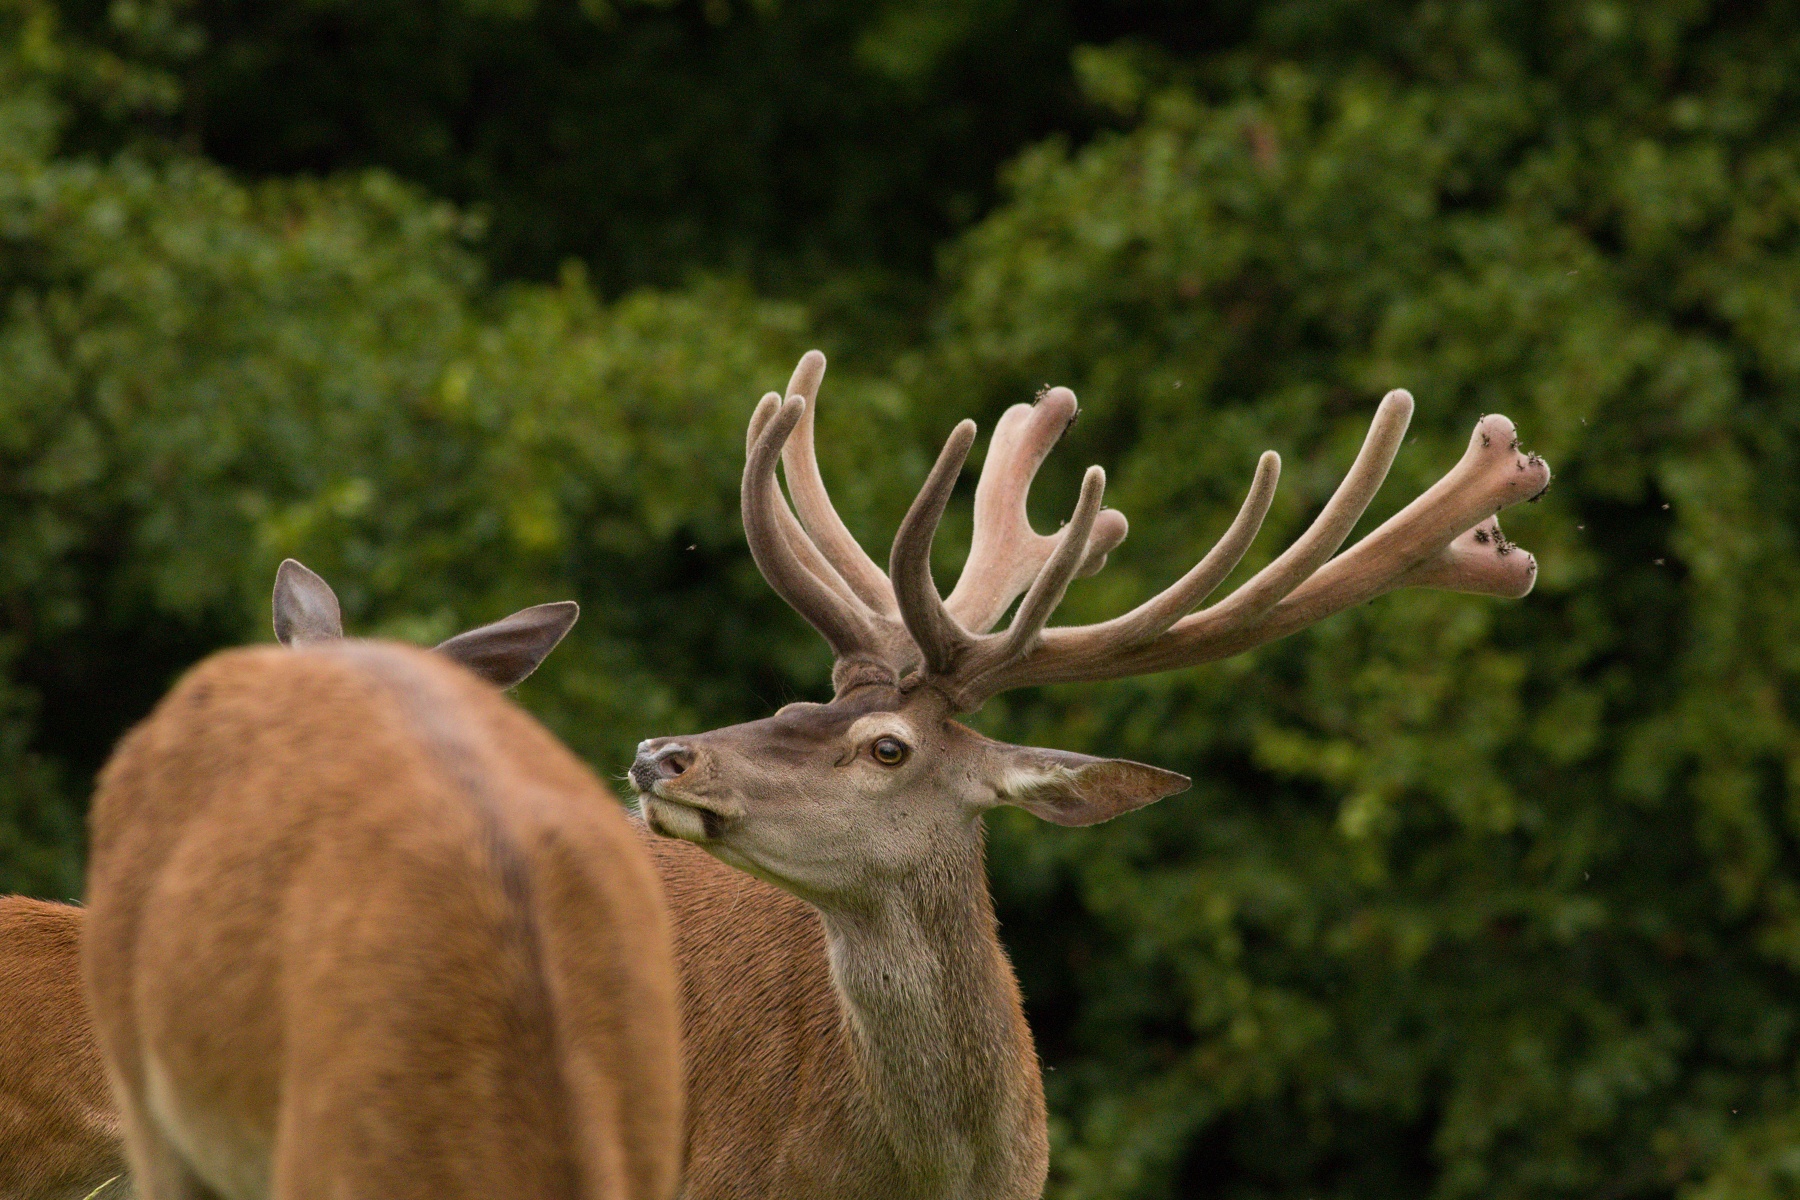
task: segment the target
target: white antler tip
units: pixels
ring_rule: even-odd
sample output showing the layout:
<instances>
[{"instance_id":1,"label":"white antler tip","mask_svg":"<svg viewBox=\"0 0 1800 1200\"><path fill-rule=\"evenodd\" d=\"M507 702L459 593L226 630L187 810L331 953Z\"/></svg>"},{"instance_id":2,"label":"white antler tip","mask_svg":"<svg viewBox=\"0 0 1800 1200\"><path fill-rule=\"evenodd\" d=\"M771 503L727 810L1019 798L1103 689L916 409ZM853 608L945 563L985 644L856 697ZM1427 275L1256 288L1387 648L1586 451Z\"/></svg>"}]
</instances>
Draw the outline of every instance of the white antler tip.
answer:
<instances>
[{"instance_id":1,"label":"white antler tip","mask_svg":"<svg viewBox=\"0 0 1800 1200\"><path fill-rule=\"evenodd\" d=\"M1465 531L1440 551L1415 565L1397 579L1398 586L1419 586L1512 599L1522 598L1532 590L1537 576L1537 562L1531 554L1507 540L1497 520L1490 518Z\"/></svg>"},{"instance_id":2,"label":"white antler tip","mask_svg":"<svg viewBox=\"0 0 1800 1200\"><path fill-rule=\"evenodd\" d=\"M1052 439L1059 438L1075 420L1079 407L1074 393L1068 388L1059 386L1049 389L1037 397L1030 409L1031 420L1043 425Z\"/></svg>"},{"instance_id":3,"label":"white antler tip","mask_svg":"<svg viewBox=\"0 0 1800 1200\"><path fill-rule=\"evenodd\" d=\"M1484 480L1483 488L1496 508L1503 508L1522 501L1536 498L1548 488L1551 480L1551 471L1546 461L1539 455L1521 450L1519 437L1513 422L1501 414L1488 414L1476 422L1462 469Z\"/></svg>"},{"instance_id":4,"label":"white antler tip","mask_svg":"<svg viewBox=\"0 0 1800 1200\"><path fill-rule=\"evenodd\" d=\"M940 455L940 465L947 460L954 460L955 466L952 477L959 474L977 434L977 426L973 420L965 418L953 428Z\"/></svg>"},{"instance_id":5,"label":"white antler tip","mask_svg":"<svg viewBox=\"0 0 1800 1200\"><path fill-rule=\"evenodd\" d=\"M1522 598L1532 590L1536 579L1537 565L1534 556L1506 538L1497 520L1490 520L1459 537L1452 547L1452 551L1475 552L1469 557L1475 565L1478 586L1464 589L1510 599Z\"/></svg>"},{"instance_id":6,"label":"white antler tip","mask_svg":"<svg viewBox=\"0 0 1800 1200\"><path fill-rule=\"evenodd\" d=\"M1105 567L1109 554L1124 541L1129 531L1129 525L1123 514L1114 509L1102 509L1097 515L1089 537L1087 549L1082 562L1076 572L1078 579L1093 575Z\"/></svg>"},{"instance_id":7,"label":"white antler tip","mask_svg":"<svg viewBox=\"0 0 1800 1200\"><path fill-rule=\"evenodd\" d=\"M1402 389L1395 389L1386 394L1378 406L1365 439L1365 451L1375 450L1386 460L1373 479L1374 486L1378 488L1402 442L1414 411L1414 403L1410 393Z\"/></svg>"},{"instance_id":8,"label":"white antler tip","mask_svg":"<svg viewBox=\"0 0 1800 1200\"><path fill-rule=\"evenodd\" d=\"M1519 599L1527 595L1532 591L1536 581L1538 568L1535 557L1526 551L1524 555L1526 578L1522 588L1507 598Z\"/></svg>"},{"instance_id":9,"label":"white antler tip","mask_svg":"<svg viewBox=\"0 0 1800 1200\"><path fill-rule=\"evenodd\" d=\"M754 409L747 428L746 447L747 451L754 447L762 431L782 402L781 393L769 392L764 395Z\"/></svg>"},{"instance_id":10,"label":"white antler tip","mask_svg":"<svg viewBox=\"0 0 1800 1200\"><path fill-rule=\"evenodd\" d=\"M787 395L791 398L799 397L809 402L817 396L826 365L825 355L816 350L811 350L802 356L792 374L786 390Z\"/></svg>"},{"instance_id":11,"label":"white antler tip","mask_svg":"<svg viewBox=\"0 0 1800 1200\"><path fill-rule=\"evenodd\" d=\"M1515 474L1518 495L1527 500L1536 499L1550 486L1552 474L1547 462L1534 453L1520 455Z\"/></svg>"},{"instance_id":12,"label":"white antler tip","mask_svg":"<svg viewBox=\"0 0 1800 1200\"><path fill-rule=\"evenodd\" d=\"M1504 414L1487 414L1478 420L1471 436L1471 446L1488 452L1496 457L1509 450L1517 450L1518 436L1514 423Z\"/></svg>"}]
</instances>

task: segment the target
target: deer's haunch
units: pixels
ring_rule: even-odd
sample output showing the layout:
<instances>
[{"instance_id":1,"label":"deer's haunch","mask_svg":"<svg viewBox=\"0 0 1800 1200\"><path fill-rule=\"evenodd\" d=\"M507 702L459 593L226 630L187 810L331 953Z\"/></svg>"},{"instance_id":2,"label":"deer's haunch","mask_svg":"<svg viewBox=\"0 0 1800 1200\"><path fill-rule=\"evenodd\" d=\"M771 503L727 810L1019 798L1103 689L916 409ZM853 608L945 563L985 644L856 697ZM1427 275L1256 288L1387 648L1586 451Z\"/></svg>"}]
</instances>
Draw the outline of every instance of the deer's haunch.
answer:
<instances>
[{"instance_id":1,"label":"deer's haunch","mask_svg":"<svg viewBox=\"0 0 1800 1200\"><path fill-rule=\"evenodd\" d=\"M83 1200L109 1180L105 1200L116 1200L129 1192L119 1122L80 985L80 935L86 914L79 906L0 896L0 1200ZM499 686L512 686L530 674L573 625L579 609L570 601L535 606L451 638L435 649ZM295 647L343 637L338 599L322 578L290 558L277 571L272 606L277 640Z\"/></svg>"},{"instance_id":2,"label":"deer's haunch","mask_svg":"<svg viewBox=\"0 0 1800 1200\"><path fill-rule=\"evenodd\" d=\"M230 651L202 662L120 745L102 775L91 818L90 907L81 940L88 1009L116 1096L135 1188L146 1199L320 1195L568 1197L667 1200L678 1183L682 1119L676 992L665 904L640 838L593 776L537 724L459 662L502 685L524 678L574 622L574 605L541 606L451 640L433 653L388 643L342 641L335 597L319 578L290 560L277 576L276 633L293 647Z\"/></svg>"},{"instance_id":3,"label":"deer's haunch","mask_svg":"<svg viewBox=\"0 0 1800 1200\"><path fill-rule=\"evenodd\" d=\"M972 422L957 426L896 535L885 573L859 546L830 505L811 442L823 356L803 358L785 395L768 394L750 417L741 499L747 541L766 580L830 643L836 658L830 704L792 704L763 721L642 743L631 776L649 827L679 840L657 851L677 926L691 1100L688 1194L696 1200L751 1194L901 1200L1039 1197L1046 1177L1047 1147L1041 1077L1013 974L998 941L983 859L982 813L1005 803L1068 826L1100 822L1186 788L1185 777L1142 764L992 742L953 720L1007 688L1166 671L1234 655L1400 586L1425 586L1517 597L1531 590L1536 562L1500 538L1493 514L1546 488L1549 468L1521 451L1505 417L1483 417L1460 464L1388 522L1338 554L1397 455L1413 406L1406 392L1388 394L1345 481L1299 539L1223 600L1200 607L1245 554L1273 498L1280 460L1264 454L1239 515L1211 552L1164 592L1116 619L1079 628L1047 625L1072 578L1099 570L1127 532L1123 516L1102 506L1104 472L1090 467L1072 518L1055 536L1036 535L1024 514L1031 477L1075 413L1074 395L1059 388L1001 418L979 480L971 555L950 598L941 599L929 572L931 539L975 436ZM776 478L784 466L792 509ZM1007 628L990 631L1018 601Z\"/></svg>"},{"instance_id":4,"label":"deer's haunch","mask_svg":"<svg viewBox=\"0 0 1800 1200\"><path fill-rule=\"evenodd\" d=\"M90 910L83 948L87 995L120 1108L135 1186L149 1200L210 1196L528 1197L667 1200L678 1182L682 1117L677 1005L667 917L654 871L622 811L579 761L496 689L438 655L393 643L334 641L293 651L269 647L224 652L201 663L121 744L101 776L91 820Z\"/></svg>"}]
</instances>

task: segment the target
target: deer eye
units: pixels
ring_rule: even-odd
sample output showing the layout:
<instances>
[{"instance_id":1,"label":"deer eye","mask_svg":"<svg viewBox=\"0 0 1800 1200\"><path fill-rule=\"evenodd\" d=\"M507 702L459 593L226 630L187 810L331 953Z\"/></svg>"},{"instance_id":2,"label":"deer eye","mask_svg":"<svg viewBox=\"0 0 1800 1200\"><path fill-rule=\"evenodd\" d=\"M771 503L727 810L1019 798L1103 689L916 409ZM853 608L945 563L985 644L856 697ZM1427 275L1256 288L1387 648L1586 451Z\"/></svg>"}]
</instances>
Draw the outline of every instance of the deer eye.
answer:
<instances>
[{"instance_id":1,"label":"deer eye","mask_svg":"<svg viewBox=\"0 0 1800 1200\"><path fill-rule=\"evenodd\" d=\"M876 761L886 766L896 766L903 762L908 752L908 748L904 743L893 737L881 737L874 742L871 748L871 752Z\"/></svg>"}]
</instances>

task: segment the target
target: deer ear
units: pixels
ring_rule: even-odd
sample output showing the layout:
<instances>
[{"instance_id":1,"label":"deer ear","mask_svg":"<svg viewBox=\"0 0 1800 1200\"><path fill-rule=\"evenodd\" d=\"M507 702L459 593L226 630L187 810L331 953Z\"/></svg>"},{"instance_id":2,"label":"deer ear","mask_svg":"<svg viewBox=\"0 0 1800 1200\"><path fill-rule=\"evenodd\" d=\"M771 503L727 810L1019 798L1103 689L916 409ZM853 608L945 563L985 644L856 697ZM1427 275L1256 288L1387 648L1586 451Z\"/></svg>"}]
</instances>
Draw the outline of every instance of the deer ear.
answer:
<instances>
[{"instance_id":1,"label":"deer ear","mask_svg":"<svg viewBox=\"0 0 1800 1200\"><path fill-rule=\"evenodd\" d=\"M498 621L457 635L438 645L434 649L503 689L512 687L529 676L575 624L580 608L573 600L539 605L522 610Z\"/></svg>"},{"instance_id":2,"label":"deer ear","mask_svg":"<svg viewBox=\"0 0 1800 1200\"><path fill-rule=\"evenodd\" d=\"M1181 774L1126 760L1097 758L1065 751L995 744L990 777L999 803L1017 806L1040 818L1063 826L1083 826L1103 822L1189 788L1191 780Z\"/></svg>"},{"instance_id":3,"label":"deer ear","mask_svg":"<svg viewBox=\"0 0 1800 1200\"><path fill-rule=\"evenodd\" d=\"M276 577L272 603L274 631L280 644L292 646L343 638L340 606L334 592L322 578L294 559L288 558L280 564Z\"/></svg>"}]
</instances>

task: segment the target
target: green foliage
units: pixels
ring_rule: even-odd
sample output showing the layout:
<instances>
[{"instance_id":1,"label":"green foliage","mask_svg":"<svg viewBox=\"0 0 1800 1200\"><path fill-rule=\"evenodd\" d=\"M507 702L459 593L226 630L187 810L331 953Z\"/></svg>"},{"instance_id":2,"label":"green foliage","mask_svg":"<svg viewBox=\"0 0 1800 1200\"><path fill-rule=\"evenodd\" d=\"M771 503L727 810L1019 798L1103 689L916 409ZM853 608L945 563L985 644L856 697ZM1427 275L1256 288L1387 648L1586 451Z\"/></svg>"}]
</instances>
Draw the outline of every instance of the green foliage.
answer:
<instances>
[{"instance_id":1,"label":"green foliage","mask_svg":"<svg viewBox=\"0 0 1800 1200\"><path fill-rule=\"evenodd\" d=\"M1421 9L1390 52L1349 64L1235 61L1212 65L1230 92L1146 82L1126 54L1089 60L1088 71L1144 112L1138 128L1073 154L1053 142L1014 165L1009 200L959 248L958 287L929 377L947 380L945 413L977 396L990 415L1046 379L1075 386L1088 414L1062 470L1096 459L1113 467L1111 500L1138 523L1107 573L1072 593L1067 618L1115 613L1175 577L1222 529L1262 447L1288 453L1287 483L1263 543L1290 538L1330 491L1382 391L1410 387L1420 412L1377 520L1454 461L1477 415L1503 410L1559 471L1546 502L1511 515L1507 530L1544 563L1538 591L1521 605L1416 593L1387 598L1284 644L1206 671L1014 700L988 722L1004 734L1118 752L1193 773L1200 786L1138 818L1079 833L1002 825L994 867L1013 929L1055 911L1064 928L1019 939L1060 1116L1055 1195L1781 1196L1794 1194L1796 1002L1796 554L1795 422L1800 416L1800 138L1792 122L1795 42L1692 6L1541 12L1531 34L1521 5Z\"/></svg>"},{"instance_id":2,"label":"green foliage","mask_svg":"<svg viewBox=\"0 0 1800 1200\"><path fill-rule=\"evenodd\" d=\"M0 886L74 894L81 799L113 739L207 648L264 636L273 565L292 553L335 580L352 628L429 640L543 598L579 594L588 617L527 691L573 745L616 767L646 726L720 719L824 673L823 654L795 629L771 638L763 628L778 605L756 578L735 527L736 462L745 380L779 381L803 347L801 315L723 284L600 305L577 270L553 287L485 288L454 213L380 174L246 188L200 160L126 152L107 160L56 157L58 63L13 61L1 127L0 479L8 517L0 526L6 731L0 742ZM878 414L857 444L880 437Z\"/></svg>"},{"instance_id":3,"label":"green foliage","mask_svg":"<svg viewBox=\"0 0 1800 1200\"><path fill-rule=\"evenodd\" d=\"M351 628L426 641L525 604L574 595L584 618L522 697L597 765L615 771L638 737L750 717L824 686L825 651L755 575L735 515L744 416L815 338L834 352L820 443L839 508L878 557L942 433L1061 382L1082 395L1084 418L1045 470L1034 505L1048 529L1070 506L1080 466L1101 461L1134 531L1105 572L1072 588L1063 620L1110 616L1178 576L1225 526L1262 448L1284 453L1284 488L1246 573L1303 526L1340 477L1383 390L1411 388L1419 413L1372 525L1454 463L1478 414L1505 411L1558 471L1555 489L1506 523L1543 565L1537 592L1519 604L1420 592L1388 597L1280 644L1196 672L1003 697L979 719L995 735L1147 760L1194 775L1195 791L1091 831L993 821L993 876L1046 1061L1055 1121L1054 1197L1786 1197L1800 1194L1800 758L1795 727L1800 511L1800 14L1785 6L1285 1L1243 10L898 3L863 6L519 3L62 6L68 37L45 5L11 0L0 103L0 887L75 892L82 797L111 740L202 652L265 634L273 565L293 553L337 585ZM998 205L927 270L936 241L986 202L990 165L1037 139L1007 170ZM868 335L908 328L928 285L939 288L928 334L893 361ZM939 538L944 581L967 543L966 495ZM991 71L1050 59L1056 72L996 93ZM490 103L495 78L543 85L513 106ZM251 185L179 145L200 145L267 179ZM421 187L488 208L492 226L433 200ZM484 262L555 282L493 282ZM1146 36L1113 42L1131 10Z\"/></svg>"},{"instance_id":4,"label":"green foliage","mask_svg":"<svg viewBox=\"0 0 1800 1200\"><path fill-rule=\"evenodd\" d=\"M502 273L551 279L566 256L582 256L608 296L637 285L683 285L694 269L750 271L763 285L826 295L853 318L866 291L908 314L920 301L936 244L992 201L995 168L1044 131L1083 120L1065 56L1078 24L1103 32L1139 4L1022 3L1017 0L614 0L303 0L275 5L247 0L194 0L182 17L201 36L164 56L185 86L177 122L214 159L259 176L382 165L456 202L480 207L492 224L481 251ZM115 4L71 1L62 6L87 32L117 43Z\"/></svg>"}]
</instances>

